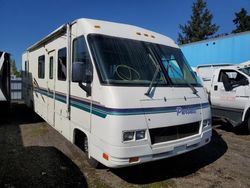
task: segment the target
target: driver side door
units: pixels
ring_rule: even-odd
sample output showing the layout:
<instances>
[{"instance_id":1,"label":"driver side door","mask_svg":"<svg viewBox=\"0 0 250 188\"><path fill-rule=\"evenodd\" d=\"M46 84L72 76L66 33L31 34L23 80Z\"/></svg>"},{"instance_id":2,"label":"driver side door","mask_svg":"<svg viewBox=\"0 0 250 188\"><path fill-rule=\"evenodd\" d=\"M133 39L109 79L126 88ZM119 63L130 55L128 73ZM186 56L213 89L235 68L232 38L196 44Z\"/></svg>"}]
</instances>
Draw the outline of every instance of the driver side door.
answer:
<instances>
[{"instance_id":1,"label":"driver side door","mask_svg":"<svg viewBox=\"0 0 250 188\"><path fill-rule=\"evenodd\" d=\"M235 70L221 70L219 75L218 86L218 103L223 104L223 108L224 107L239 109L244 109L244 107L248 99L249 94L248 96L249 85L243 84L244 83L243 81L248 79L244 76L244 75Z\"/></svg>"}]
</instances>

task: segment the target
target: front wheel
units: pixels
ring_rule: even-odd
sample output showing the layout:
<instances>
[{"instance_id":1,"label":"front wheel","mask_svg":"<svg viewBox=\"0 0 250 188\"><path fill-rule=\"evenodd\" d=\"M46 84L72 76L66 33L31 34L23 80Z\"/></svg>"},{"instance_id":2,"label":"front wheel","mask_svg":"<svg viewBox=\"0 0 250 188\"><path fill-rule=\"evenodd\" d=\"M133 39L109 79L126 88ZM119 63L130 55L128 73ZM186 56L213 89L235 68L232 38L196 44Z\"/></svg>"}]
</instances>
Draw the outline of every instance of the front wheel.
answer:
<instances>
[{"instance_id":1,"label":"front wheel","mask_svg":"<svg viewBox=\"0 0 250 188\"><path fill-rule=\"evenodd\" d=\"M249 134L250 132L250 116L249 114L248 119L246 124Z\"/></svg>"}]
</instances>

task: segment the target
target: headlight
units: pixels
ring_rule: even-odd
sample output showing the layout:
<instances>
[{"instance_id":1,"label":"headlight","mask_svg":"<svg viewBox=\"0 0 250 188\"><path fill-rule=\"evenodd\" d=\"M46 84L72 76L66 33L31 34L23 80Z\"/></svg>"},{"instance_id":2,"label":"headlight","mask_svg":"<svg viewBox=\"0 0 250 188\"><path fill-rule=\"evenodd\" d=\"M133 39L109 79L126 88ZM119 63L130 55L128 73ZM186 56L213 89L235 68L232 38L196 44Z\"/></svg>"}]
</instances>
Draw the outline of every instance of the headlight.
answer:
<instances>
[{"instance_id":1,"label":"headlight","mask_svg":"<svg viewBox=\"0 0 250 188\"><path fill-rule=\"evenodd\" d=\"M203 120L202 124L203 128L209 125L211 125L211 119L206 119L204 120Z\"/></svg>"},{"instance_id":2,"label":"headlight","mask_svg":"<svg viewBox=\"0 0 250 188\"><path fill-rule=\"evenodd\" d=\"M127 132L123 132L123 141L129 141L134 140L134 138L135 132L133 131L129 131Z\"/></svg>"},{"instance_id":3,"label":"headlight","mask_svg":"<svg viewBox=\"0 0 250 188\"><path fill-rule=\"evenodd\" d=\"M123 134L123 141L132 141L141 140L146 138L146 130L139 130L135 131L124 131Z\"/></svg>"},{"instance_id":4,"label":"headlight","mask_svg":"<svg viewBox=\"0 0 250 188\"><path fill-rule=\"evenodd\" d=\"M145 135L146 131L144 130L139 130L141 131L136 131L136 140L140 140L145 139Z\"/></svg>"}]
</instances>

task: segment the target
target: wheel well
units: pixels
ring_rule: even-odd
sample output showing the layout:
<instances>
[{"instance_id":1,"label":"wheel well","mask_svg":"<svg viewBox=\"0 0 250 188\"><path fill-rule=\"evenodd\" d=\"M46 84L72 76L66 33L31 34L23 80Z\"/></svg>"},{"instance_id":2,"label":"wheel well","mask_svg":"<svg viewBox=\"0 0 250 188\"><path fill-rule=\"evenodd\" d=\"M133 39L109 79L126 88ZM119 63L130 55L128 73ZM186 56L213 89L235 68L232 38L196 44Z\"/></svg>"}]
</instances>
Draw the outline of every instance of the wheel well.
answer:
<instances>
[{"instance_id":1,"label":"wheel well","mask_svg":"<svg viewBox=\"0 0 250 188\"><path fill-rule=\"evenodd\" d=\"M250 115L250 108L248 108L246 112L244 117L244 121L246 121Z\"/></svg>"},{"instance_id":2,"label":"wheel well","mask_svg":"<svg viewBox=\"0 0 250 188\"><path fill-rule=\"evenodd\" d=\"M74 132L74 144L78 147L83 151L85 152L84 146L85 138L87 138L87 135L85 133L78 129L75 129Z\"/></svg>"}]
</instances>

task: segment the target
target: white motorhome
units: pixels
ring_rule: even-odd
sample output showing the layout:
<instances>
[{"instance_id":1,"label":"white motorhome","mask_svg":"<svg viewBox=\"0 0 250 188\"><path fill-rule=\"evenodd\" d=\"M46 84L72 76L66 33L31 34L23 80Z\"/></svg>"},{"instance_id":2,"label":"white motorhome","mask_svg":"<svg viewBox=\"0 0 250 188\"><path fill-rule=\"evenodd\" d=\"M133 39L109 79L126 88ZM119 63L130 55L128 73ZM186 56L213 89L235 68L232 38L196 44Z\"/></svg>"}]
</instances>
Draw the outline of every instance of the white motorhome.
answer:
<instances>
[{"instance_id":1,"label":"white motorhome","mask_svg":"<svg viewBox=\"0 0 250 188\"><path fill-rule=\"evenodd\" d=\"M10 54L5 52L1 52L0 50L0 101L1 105L0 105L4 110L3 105L7 106L5 105L8 105L9 107L10 97Z\"/></svg>"},{"instance_id":2,"label":"white motorhome","mask_svg":"<svg viewBox=\"0 0 250 188\"><path fill-rule=\"evenodd\" d=\"M198 83L195 76L177 45L169 38L160 34L136 26L89 19L79 19L71 23L62 26L40 41L28 48L22 57L25 103L30 106L53 127L73 143L87 153L90 162L95 165L99 162L109 167L117 168L161 159L181 154L196 149L210 142L211 134L211 116L210 107L202 86Z\"/></svg>"}]
</instances>

